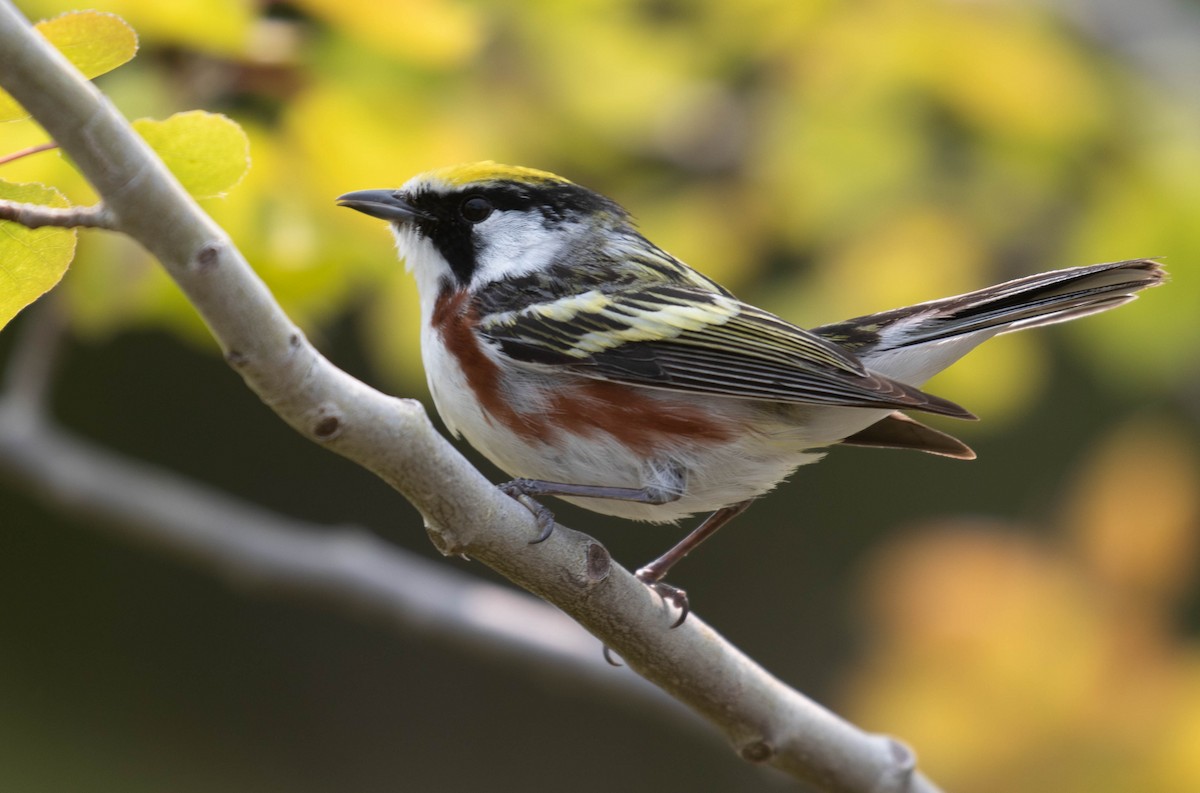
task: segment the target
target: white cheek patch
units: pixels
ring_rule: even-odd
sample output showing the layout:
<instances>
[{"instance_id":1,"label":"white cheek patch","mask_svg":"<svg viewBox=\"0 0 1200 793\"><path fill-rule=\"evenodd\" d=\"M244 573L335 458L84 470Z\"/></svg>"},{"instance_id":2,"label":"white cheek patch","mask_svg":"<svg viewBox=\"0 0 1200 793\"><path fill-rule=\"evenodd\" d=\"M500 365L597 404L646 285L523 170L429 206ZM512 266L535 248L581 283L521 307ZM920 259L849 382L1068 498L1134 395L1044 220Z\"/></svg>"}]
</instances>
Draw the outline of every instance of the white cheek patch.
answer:
<instances>
[{"instance_id":1,"label":"white cheek patch","mask_svg":"<svg viewBox=\"0 0 1200 793\"><path fill-rule=\"evenodd\" d=\"M546 268L557 258L565 246L572 243L576 235L577 224L566 224L547 228L539 212L499 211L475 228L476 238L482 241L477 252L476 267L470 286L474 288L508 277L519 276Z\"/></svg>"}]
</instances>

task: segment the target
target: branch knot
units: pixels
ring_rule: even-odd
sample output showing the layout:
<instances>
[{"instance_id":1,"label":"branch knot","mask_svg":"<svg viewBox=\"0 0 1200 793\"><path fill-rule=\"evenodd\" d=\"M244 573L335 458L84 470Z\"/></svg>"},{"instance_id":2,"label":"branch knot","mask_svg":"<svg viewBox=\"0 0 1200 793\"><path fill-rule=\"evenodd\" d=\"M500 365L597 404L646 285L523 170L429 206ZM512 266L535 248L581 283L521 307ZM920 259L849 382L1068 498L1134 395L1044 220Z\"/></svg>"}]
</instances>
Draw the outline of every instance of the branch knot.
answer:
<instances>
[{"instance_id":1,"label":"branch knot","mask_svg":"<svg viewBox=\"0 0 1200 793\"><path fill-rule=\"evenodd\" d=\"M311 433L318 442L327 442L341 435L344 429L344 415L339 406L331 402L323 402L315 409L311 426Z\"/></svg>"}]
</instances>

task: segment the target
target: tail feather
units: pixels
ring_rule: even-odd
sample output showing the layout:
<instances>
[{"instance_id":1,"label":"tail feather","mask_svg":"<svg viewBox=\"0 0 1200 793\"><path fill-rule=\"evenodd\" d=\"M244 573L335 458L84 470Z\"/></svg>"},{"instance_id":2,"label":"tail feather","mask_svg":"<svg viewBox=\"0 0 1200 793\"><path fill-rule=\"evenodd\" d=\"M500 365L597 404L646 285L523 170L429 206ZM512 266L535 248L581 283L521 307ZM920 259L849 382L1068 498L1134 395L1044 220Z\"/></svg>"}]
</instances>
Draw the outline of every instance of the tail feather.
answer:
<instances>
[{"instance_id":1,"label":"tail feather","mask_svg":"<svg viewBox=\"0 0 1200 793\"><path fill-rule=\"evenodd\" d=\"M1137 299L1135 294L1113 296L1100 300L1090 301L1086 304L1072 308L1068 308L1048 314L1044 314L1024 320L1017 320L1011 322L1001 329L997 335L1022 330L1050 325L1073 320L1087 316L1100 313Z\"/></svg>"},{"instance_id":2,"label":"tail feather","mask_svg":"<svg viewBox=\"0 0 1200 793\"><path fill-rule=\"evenodd\" d=\"M1057 270L1025 277L966 294L857 318L812 330L850 350L872 370L916 387L987 339L995 335L1062 322L1105 311L1134 299L1138 291L1161 284L1167 276L1161 264L1146 258Z\"/></svg>"},{"instance_id":3,"label":"tail feather","mask_svg":"<svg viewBox=\"0 0 1200 793\"><path fill-rule=\"evenodd\" d=\"M1165 276L1162 266L1155 261L1143 259L1073 268L1026 277L974 292L925 304L922 311L909 315L918 322L909 326L906 333L888 346L896 348L997 328L997 333L1006 333L1071 320L1110 309L1136 298L1136 291L1162 283Z\"/></svg>"}]
</instances>

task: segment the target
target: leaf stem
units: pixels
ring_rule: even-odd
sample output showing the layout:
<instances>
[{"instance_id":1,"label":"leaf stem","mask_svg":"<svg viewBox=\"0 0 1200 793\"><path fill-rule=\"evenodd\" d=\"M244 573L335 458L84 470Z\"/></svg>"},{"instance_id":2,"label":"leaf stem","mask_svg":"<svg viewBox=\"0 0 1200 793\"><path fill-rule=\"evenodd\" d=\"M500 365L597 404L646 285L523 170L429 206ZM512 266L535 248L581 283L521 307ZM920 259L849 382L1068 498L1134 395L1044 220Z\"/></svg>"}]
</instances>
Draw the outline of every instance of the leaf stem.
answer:
<instances>
[{"instance_id":1,"label":"leaf stem","mask_svg":"<svg viewBox=\"0 0 1200 793\"><path fill-rule=\"evenodd\" d=\"M58 148L58 144L52 140L48 142L24 148L10 153L6 155L0 155L0 165L7 164L30 155Z\"/></svg>"}]
</instances>

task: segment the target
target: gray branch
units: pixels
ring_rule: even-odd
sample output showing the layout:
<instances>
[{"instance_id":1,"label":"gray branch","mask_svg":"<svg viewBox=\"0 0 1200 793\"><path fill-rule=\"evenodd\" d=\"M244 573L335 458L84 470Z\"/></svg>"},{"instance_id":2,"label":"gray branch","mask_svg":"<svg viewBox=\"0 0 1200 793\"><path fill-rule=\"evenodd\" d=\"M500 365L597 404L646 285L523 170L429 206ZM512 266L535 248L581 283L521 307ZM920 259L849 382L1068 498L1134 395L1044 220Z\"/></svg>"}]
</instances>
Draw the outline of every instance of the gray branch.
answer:
<instances>
[{"instance_id":1,"label":"gray branch","mask_svg":"<svg viewBox=\"0 0 1200 793\"><path fill-rule=\"evenodd\" d=\"M560 526L545 543L530 545L538 531L529 512L496 489L435 431L418 402L385 396L334 367L305 340L221 229L199 209L109 102L44 41L6 0L0 3L0 82L71 156L101 197L115 228L135 239L155 255L203 317L233 366L267 405L304 436L375 472L422 512L431 539L443 553L464 554L487 565L562 610L617 653L634 670L715 724L747 761L771 765L828 791L932 791L937 789L915 770L912 753L890 737L867 734L781 683L692 615L680 629L668 630L674 614L591 538Z\"/></svg>"},{"instance_id":2,"label":"gray branch","mask_svg":"<svg viewBox=\"0 0 1200 793\"><path fill-rule=\"evenodd\" d=\"M102 205L92 206L59 208L4 200L0 200L0 219L13 221L32 229L49 226L69 228L84 227L116 230L113 217Z\"/></svg>"}]
</instances>

